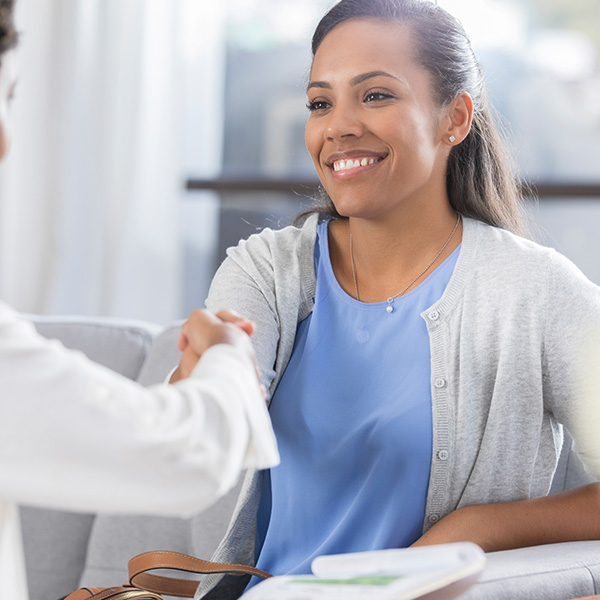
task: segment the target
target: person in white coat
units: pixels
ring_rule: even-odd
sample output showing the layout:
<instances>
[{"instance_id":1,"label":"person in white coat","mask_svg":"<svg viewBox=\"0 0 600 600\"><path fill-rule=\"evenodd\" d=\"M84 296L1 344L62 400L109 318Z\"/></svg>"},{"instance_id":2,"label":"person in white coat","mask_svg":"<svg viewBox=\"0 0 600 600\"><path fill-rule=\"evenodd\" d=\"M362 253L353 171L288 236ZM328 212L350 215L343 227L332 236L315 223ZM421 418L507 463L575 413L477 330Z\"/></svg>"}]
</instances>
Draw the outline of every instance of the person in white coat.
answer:
<instances>
[{"instance_id":1,"label":"person in white coat","mask_svg":"<svg viewBox=\"0 0 600 600\"><path fill-rule=\"evenodd\" d=\"M233 487L242 468L267 468L278 464L278 451L255 366L249 335L253 333L253 324L226 311L218 315L196 310L183 326L179 344L189 377L175 384L145 388L38 334L32 324L20 318L10 307L0 301L0 588L3 598L26 600L27 596L17 504L21 502L33 505L73 510L185 516L197 513ZM12 18L14 0L0 0L0 160L10 147L7 114L15 83L15 47L17 38Z\"/></svg>"}]
</instances>

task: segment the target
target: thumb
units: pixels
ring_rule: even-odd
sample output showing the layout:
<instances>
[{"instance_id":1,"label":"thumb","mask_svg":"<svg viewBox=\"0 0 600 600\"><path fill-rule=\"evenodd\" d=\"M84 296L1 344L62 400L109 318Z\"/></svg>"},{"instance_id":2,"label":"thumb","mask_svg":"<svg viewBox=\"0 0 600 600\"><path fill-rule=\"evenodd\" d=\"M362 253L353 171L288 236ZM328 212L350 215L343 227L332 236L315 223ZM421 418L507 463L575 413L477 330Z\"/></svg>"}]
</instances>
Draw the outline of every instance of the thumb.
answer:
<instances>
[{"instance_id":1,"label":"thumb","mask_svg":"<svg viewBox=\"0 0 600 600\"><path fill-rule=\"evenodd\" d=\"M251 336L255 332L256 328L255 323L249 320L242 317L236 313L232 311L226 310L222 310L215 314L221 320L232 324L243 330L247 335Z\"/></svg>"}]
</instances>

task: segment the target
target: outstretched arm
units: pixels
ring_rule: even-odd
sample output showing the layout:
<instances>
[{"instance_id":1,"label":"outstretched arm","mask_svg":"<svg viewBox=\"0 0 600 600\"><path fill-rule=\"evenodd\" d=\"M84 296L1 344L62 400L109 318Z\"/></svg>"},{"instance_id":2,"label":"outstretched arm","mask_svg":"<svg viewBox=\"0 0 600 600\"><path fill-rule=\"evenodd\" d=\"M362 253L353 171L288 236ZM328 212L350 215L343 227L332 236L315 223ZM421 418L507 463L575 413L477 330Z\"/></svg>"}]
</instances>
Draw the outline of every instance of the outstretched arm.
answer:
<instances>
[{"instance_id":1,"label":"outstretched arm","mask_svg":"<svg viewBox=\"0 0 600 600\"><path fill-rule=\"evenodd\" d=\"M177 384L145 388L37 334L34 328L0 303L0 499L73 510L161 514L177 516L194 515L231 488L244 467L266 468L278 462L276 443L257 377L247 333L203 310L194 315L189 337L201 355L189 378Z\"/></svg>"},{"instance_id":2,"label":"outstretched arm","mask_svg":"<svg viewBox=\"0 0 600 600\"><path fill-rule=\"evenodd\" d=\"M463 507L451 513L441 520L412 545L419 546L464 541L474 542L487 552L530 546L563 542L600 539L600 483L594 483L571 490L550 496L528 500Z\"/></svg>"}]
</instances>

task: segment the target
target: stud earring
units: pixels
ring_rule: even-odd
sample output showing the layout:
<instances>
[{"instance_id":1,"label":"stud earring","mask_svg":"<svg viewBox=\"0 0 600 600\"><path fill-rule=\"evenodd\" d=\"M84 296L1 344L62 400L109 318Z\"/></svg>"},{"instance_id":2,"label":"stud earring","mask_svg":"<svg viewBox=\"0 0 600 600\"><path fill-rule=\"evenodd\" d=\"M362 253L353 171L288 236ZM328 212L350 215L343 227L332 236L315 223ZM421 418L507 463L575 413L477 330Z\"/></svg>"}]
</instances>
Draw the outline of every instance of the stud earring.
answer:
<instances>
[{"instance_id":1,"label":"stud earring","mask_svg":"<svg viewBox=\"0 0 600 600\"><path fill-rule=\"evenodd\" d=\"M451 135L449 138L449 141L452 143L454 143L456 140L455 136Z\"/></svg>"}]
</instances>

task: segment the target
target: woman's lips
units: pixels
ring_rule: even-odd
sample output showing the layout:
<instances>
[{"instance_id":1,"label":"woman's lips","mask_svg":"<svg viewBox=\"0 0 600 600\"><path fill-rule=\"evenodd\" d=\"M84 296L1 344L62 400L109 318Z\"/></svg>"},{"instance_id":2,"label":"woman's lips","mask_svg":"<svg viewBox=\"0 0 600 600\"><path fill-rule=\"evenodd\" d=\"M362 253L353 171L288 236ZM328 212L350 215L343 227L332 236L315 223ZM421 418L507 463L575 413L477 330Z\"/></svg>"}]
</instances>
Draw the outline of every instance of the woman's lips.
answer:
<instances>
[{"instance_id":1,"label":"woman's lips","mask_svg":"<svg viewBox=\"0 0 600 600\"><path fill-rule=\"evenodd\" d=\"M332 167L335 172L343 171L366 166L374 164L384 159L381 157L363 157L361 158L350 158L345 160L343 159L338 160L333 163Z\"/></svg>"},{"instance_id":2,"label":"woman's lips","mask_svg":"<svg viewBox=\"0 0 600 600\"><path fill-rule=\"evenodd\" d=\"M338 179L345 179L365 172L374 168L386 158L386 156L376 155L357 155L349 157L338 158L327 163L332 172L333 176Z\"/></svg>"}]
</instances>

